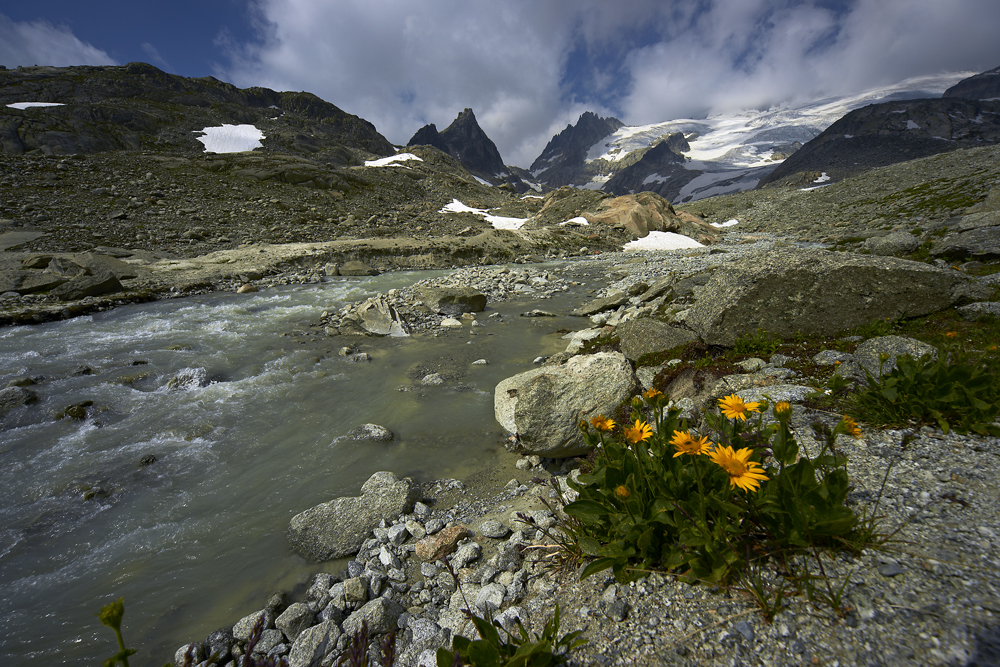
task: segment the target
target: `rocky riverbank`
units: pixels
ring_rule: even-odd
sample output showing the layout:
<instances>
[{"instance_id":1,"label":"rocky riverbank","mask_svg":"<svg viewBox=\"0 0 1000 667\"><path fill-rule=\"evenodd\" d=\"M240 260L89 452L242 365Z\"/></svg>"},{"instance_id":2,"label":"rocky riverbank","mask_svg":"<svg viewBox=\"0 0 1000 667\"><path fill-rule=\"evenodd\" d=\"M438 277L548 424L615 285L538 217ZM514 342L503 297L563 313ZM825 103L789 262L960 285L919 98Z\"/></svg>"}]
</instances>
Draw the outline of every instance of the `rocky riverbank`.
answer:
<instances>
[{"instance_id":1,"label":"rocky riverbank","mask_svg":"<svg viewBox=\"0 0 1000 667\"><path fill-rule=\"evenodd\" d=\"M993 664L997 661L1000 591L991 575L1000 565L1000 519L991 472L999 468L1000 440L925 427L912 432L864 428L861 439L839 438L854 488L848 500L856 511L883 515L883 531L895 539L882 550L869 549L858 556L824 555L823 564L834 591L843 591L843 616L792 596L771 624L741 591L683 584L660 572L623 586L604 574L580 582L573 567L558 568L552 533L563 501L573 499L566 482L579 460L524 456L507 486L443 480L420 487L408 483L404 509L386 514L347 550L355 555L345 569L322 571L298 590L272 597L262 608L202 642L202 656L217 649L235 656L257 618L265 618L264 654L285 655L292 665L336 664L363 619L376 635L397 628L397 665L434 665L433 651L456 634L474 635L461 609L492 614L509 627L515 617L537 632L560 605L563 632L582 629L589 643L571 656L578 665ZM597 281L594 299L577 309L582 322L634 364L669 341L663 329L637 327L641 321L703 337L734 327L750 331L759 323L727 319L723 330L702 314L714 311L719 300L750 308L768 295L713 286L752 267L744 282L769 285L772 293L836 279L865 256L824 251L769 234L733 232L712 248L651 254L611 253L550 268L470 268L381 297L409 333L445 332L453 315L429 307L428 291L465 289L497 301L518 295L553 296L575 282ZM638 364L633 385L666 387L693 415L734 390L750 401L766 396L795 403L795 436L815 454L811 423L835 423L839 416L802 404L835 371L850 381L882 351L918 350L916 342L877 337L843 342L830 334L829 349L803 357L791 349L729 365L716 374L671 373L679 360ZM945 282L906 280L911 288L946 294L957 305L989 295L994 277L970 278L953 269L867 256L868 268L887 286L901 282L893 273L924 267ZM844 296L844 286L810 293L809 303L779 317L801 331ZM363 303L326 315L317 327L348 342L365 333L347 326ZM794 279L773 280L788 264L761 261L785 252L813 257ZM373 478L360 499L339 499L374 507L363 499L400 480ZM555 370L582 347L569 336L567 353L537 362ZM539 402L538 411L561 412L550 400ZM474 332L475 306L469 319L456 321ZM872 318L858 310L858 323ZM447 568L457 573L460 591Z\"/></svg>"}]
</instances>

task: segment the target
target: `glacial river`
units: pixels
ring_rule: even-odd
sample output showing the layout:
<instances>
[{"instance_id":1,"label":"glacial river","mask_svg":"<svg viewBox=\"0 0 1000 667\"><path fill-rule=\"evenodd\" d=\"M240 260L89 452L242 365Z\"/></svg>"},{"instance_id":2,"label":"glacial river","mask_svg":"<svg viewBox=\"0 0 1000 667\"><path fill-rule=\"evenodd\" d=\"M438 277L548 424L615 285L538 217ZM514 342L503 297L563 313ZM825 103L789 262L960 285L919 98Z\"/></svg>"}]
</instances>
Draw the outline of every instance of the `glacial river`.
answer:
<instances>
[{"instance_id":1,"label":"glacial river","mask_svg":"<svg viewBox=\"0 0 1000 667\"><path fill-rule=\"evenodd\" d=\"M342 339L308 340L322 311L433 275L424 271L275 289L245 295L217 294L137 305L57 323L0 329L0 387L15 377L37 377L38 404L17 408L0 422L0 594L0 663L96 666L116 651L113 635L94 616L101 605L122 596L126 602L124 633L127 645L140 650L130 664L159 666L172 658L175 649L262 607L270 593L294 587L324 567L306 562L289 549L285 531L292 515L338 496L357 494L364 479L384 469L424 482L445 477L463 478L509 456L500 445L506 436L493 417L493 389L499 380L532 367L533 358L565 348L556 328L585 328L580 318L520 318L517 313L537 306L563 313L580 302L581 294L564 294L550 301L500 304L479 316L484 327L402 339L356 339L373 360L352 365L336 353ZM366 422L382 423L398 436L388 444L344 440L351 428ZM462 376L441 386L419 387L421 368L445 358ZM85 419L56 418L68 406L89 401ZM470 364L483 357L490 365Z\"/></svg>"}]
</instances>

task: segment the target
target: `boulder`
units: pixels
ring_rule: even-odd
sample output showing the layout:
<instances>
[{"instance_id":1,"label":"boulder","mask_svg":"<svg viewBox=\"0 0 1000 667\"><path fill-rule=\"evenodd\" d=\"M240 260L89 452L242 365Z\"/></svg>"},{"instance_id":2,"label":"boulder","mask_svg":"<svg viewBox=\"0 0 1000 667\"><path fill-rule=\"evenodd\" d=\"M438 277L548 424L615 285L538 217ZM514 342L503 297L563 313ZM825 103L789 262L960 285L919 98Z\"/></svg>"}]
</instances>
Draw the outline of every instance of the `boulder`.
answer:
<instances>
[{"instance_id":1,"label":"boulder","mask_svg":"<svg viewBox=\"0 0 1000 667\"><path fill-rule=\"evenodd\" d=\"M38 396L34 392L19 386L10 386L0 390L0 417L6 416L13 409L22 405L28 405L38 401Z\"/></svg>"},{"instance_id":2,"label":"boulder","mask_svg":"<svg viewBox=\"0 0 1000 667\"><path fill-rule=\"evenodd\" d=\"M801 333L808 335L831 335L880 319L904 316L921 316L953 306L962 301L986 298L988 288L978 284L956 271L902 259L794 248L757 252L736 261L724 271L715 271L706 286L697 291L697 301L683 320L706 344L732 346L738 338L762 328L779 336L788 337Z\"/></svg>"},{"instance_id":3,"label":"boulder","mask_svg":"<svg viewBox=\"0 0 1000 667\"><path fill-rule=\"evenodd\" d=\"M947 237L929 251L932 257L950 260L991 260L1000 258L1000 226L982 226Z\"/></svg>"},{"instance_id":4,"label":"boulder","mask_svg":"<svg viewBox=\"0 0 1000 667\"><path fill-rule=\"evenodd\" d=\"M623 228L638 238L643 238L651 231L673 232L687 236L707 245L717 241L717 229L692 215L678 216L668 201L653 192L642 192L634 195L626 195L601 201L596 212L586 212L582 215L592 225L607 224Z\"/></svg>"},{"instance_id":5,"label":"boulder","mask_svg":"<svg viewBox=\"0 0 1000 667\"><path fill-rule=\"evenodd\" d=\"M483 311L486 307L487 296L470 287L447 287L433 288L429 287L416 290L416 295L424 304L428 308L435 313L452 316Z\"/></svg>"},{"instance_id":6,"label":"boulder","mask_svg":"<svg viewBox=\"0 0 1000 667\"><path fill-rule=\"evenodd\" d=\"M619 291L615 291L605 296L595 299L579 307L570 313L574 316L587 317L604 311L616 308L628 303L630 298L625 292Z\"/></svg>"},{"instance_id":7,"label":"boulder","mask_svg":"<svg viewBox=\"0 0 1000 667\"><path fill-rule=\"evenodd\" d=\"M380 425L368 423L355 427L347 436L348 439L358 441L366 441L391 442L394 438L392 431Z\"/></svg>"},{"instance_id":8,"label":"boulder","mask_svg":"<svg viewBox=\"0 0 1000 667\"><path fill-rule=\"evenodd\" d=\"M292 645L288 657L289 667L315 667L321 664L324 658L337 648L338 641L342 633L337 624L332 621L326 621L302 631Z\"/></svg>"},{"instance_id":9,"label":"boulder","mask_svg":"<svg viewBox=\"0 0 1000 667\"><path fill-rule=\"evenodd\" d=\"M360 326L370 333L381 336L405 337L409 335L399 314L384 295L378 295L367 300L358 307L357 314L360 319Z\"/></svg>"},{"instance_id":10,"label":"boulder","mask_svg":"<svg viewBox=\"0 0 1000 667\"><path fill-rule=\"evenodd\" d=\"M494 398L496 419L508 431L517 435L521 445L527 453L557 458L586 454L589 450L578 429L579 422L599 414L610 415L623 403L629 400L639 386L630 362L619 352L606 352L570 358L566 364L533 369L504 380L497 385Z\"/></svg>"},{"instance_id":11,"label":"boulder","mask_svg":"<svg viewBox=\"0 0 1000 667\"><path fill-rule=\"evenodd\" d=\"M99 296L122 291L123 288L119 280L111 271L104 269L99 269L90 275L81 275L53 289L51 293L61 300L71 301L82 299L89 296Z\"/></svg>"},{"instance_id":12,"label":"boulder","mask_svg":"<svg viewBox=\"0 0 1000 667\"><path fill-rule=\"evenodd\" d=\"M882 236L867 238L861 247L875 255L884 256L898 256L908 254L917 250L921 243L918 237L904 231L898 231Z\"/></svg>"},{"instance_id":13,"label":"boulder","mask_svg":"<svg viewBox=\"0 0 1000 667\"><path fill-rule=\"evenodd\" d=\"M348 261L339 267L339 275L344 276L363 276L378 275L380 271L360 261Z\"/></svg>"},{"instance_id":14,"label":"boulder","mask_svg":"<svg viewBox=\"0 0 1000 667\"><path fill-rule=\"evenodd\" d=\"M403 607L397 602L388 598L380 597L366 603L342 622L343 633L349 636L353 636L361 630L363 623L367 624L369 636L387 633L396 627L398 618L404 611Z\"/></svg>"},{"instance_id":15,"label":"boulder","mask_svg":"<svg viewBox=\"0 0 1000 667\"><path fill-rule=\"evenodd\" d=\"M323 561L355 554L374 529L383 520L391 522L402 514L410 511L419 494L417 486L411 478L398 479L392 472L377 472L368 479L362 487L362 495L357 497L340 497L307 510L292 518L289 528L289 539L294 550L306 558L315 561Z\"/></svg>"},{"instance_id":16,"label":"boulder","mask_svg":"<svg viewBox=\"0 0 1000 667\"><path fill-rule=\"evenodd\" d=\"M304 630L312 625L315 615L307 604L300 602L296 602L291 605L274 620L275 627L281 631L289 641L294 642L302 632Z\"/></svg>"},{"instance_id":17,"label":"boulder","mask_svg":"<svg viewBox=\"0 0 1000 667\"><path fill-rule=\"evenodd\" d=\"M890 373L896 366L896 358L901 355L909 355L916 360L925 354L930 354L933 358L937 358L937 349L933 346L915 339L893 335L874 338L865 341L858 346L854 354L854 361L874 377L878 378L881 364L882 375ZM889 355L887 361L882 366L879 357L883 354Z\"/></svg>"},{"instance_id":18,"label":"boulder","mask_svg":"<svg viewBox=\"0 0 1000 667\"><path fill-rule=\"evenodd\" d=\"M443 558L455 550L459 541L469 535L468 529L462 523L442 529L436 534L419 540L415 546L415 555L423 562L433 562Z\"/></svg>"},{"instance_id":19,"label":"boulder","mask_svg":"<svg viewBox=\"0 0 1000 667\"><path fill-rule=\"evenodd\" d=\"M615 335L619 338L621 352L631 361L636 361L645 354L663 351L697 340L696 336L689 331L668 325L658 320L646 317L640 317L628 321L615 329Z\"/></svg>"}]
</instances>

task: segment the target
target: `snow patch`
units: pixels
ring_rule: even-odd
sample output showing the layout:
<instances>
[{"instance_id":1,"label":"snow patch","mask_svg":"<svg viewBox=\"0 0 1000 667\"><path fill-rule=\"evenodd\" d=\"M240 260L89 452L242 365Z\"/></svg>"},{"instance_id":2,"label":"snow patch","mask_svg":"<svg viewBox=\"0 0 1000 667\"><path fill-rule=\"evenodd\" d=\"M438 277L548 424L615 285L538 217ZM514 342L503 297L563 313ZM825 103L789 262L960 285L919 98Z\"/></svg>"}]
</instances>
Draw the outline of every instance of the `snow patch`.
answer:
<instances>
[{"instance_id":1,"label":"snow patch","mask_svg":"<svg viewBox=\"0 0 1000 667\"><path fill-rule=\"evenodd\" d=\"M710 223L712 226L720 228L728 227L737 225L740 222L736 219L731 219L723 223Z\"/></svg>"},{"instance_id":2,"label":"snow patch","mask_svg":"<svg viewBox=\"0 0 1000 667\"><path fill-rule=\"evenodd\" d=\"M661 175L657 173L653 173L648 176L644 179L642 184L646 185L654 183L661 183L665 182L666 178Z\"/></svg>"},{"instance_id":3,"label":"snow patch","mask_svg":"<svg viewBox=\"0 0 1000 667\"><path fill-rule=\"evenodd\" d=\"M470 207L453 198L452 202L444 206L440 212L445 213L451 212L456 213L461 213L466 212L481 216L496 229L517 230L527 222L527 219L489 215L487 209L478 209Z\"/></svg>"},{"instance_id":4,"label":"snow patch","mask_svg":"<svg viewBox=\"0 0 1000 667\"><path fill-rule=\"evenodd\" d=\"M5 106L21 110L36 107L44 107L63 106L63 103L35 102L22 102L18 103L12 103Z\"/></svg>"},{"instance_id":5,"label":"snow patch","mask_svg":"<svg viewBox=\"0 0 1000 667\"><path fill-rule=\"evenodd\" d=\"M561 226L589 226L589 223L587 219L581 216L579 216L558 224Z\"/></svg>"},{"instance_id":6,"label":"snow patch","mask_svg":"<svg viewBox=\"0 0 1000 667\"><path fill-rule=\"evenodd\" d=\"M812 182L817 183L822 183L831 180L827 173L825 172L821 172L821 175Z\"/></svg>"},{"instance_id":7,"label":"snow patch","mask_svg":"<svg viewBox=\"0 0 1000 667\"><path fill-rule=\"evenodd\" d=\"M477 182L478 182L483 185L490 187L492 187L493 184L477 176L474 176Z\"/></svg>"},{"instance_id":8,"label":"snow patch","mask_svg":"<svg viewBox=\"0 0 1000 667\"><path fill-rule=\"evenodd\" d=\"M704 247L702 244L686 236L670 232L666 232L650 231L646 237L627 243L623 247L625 251L646 251L669 250Z\"/></svg>"},{"instance_id":9,"label":"snow patch","mask_svg":"<svg viewBox=\"0 0 1000 667\"><path fill-rule=\"evenodd\" d=\"M196 139L205 145L205 153L231 153L251 151L262 146L261 140L265 138L262 132L253 125L248 124L234 125L223 124L222 126L207 127L199 131L205 135Z\"/></svg>"},{"instance_id":10,"label":"snow patch","mask_svg":"<svg viewBox=\"0 0 1000 667\"><path fill-rule=\"evenodd\" d=\"M367 161L363 162L365 167L401 166L405 166L394 164L397 163L412 160L423 161L421 158L411 153L403 153L375 160Z\"/></svg>"},{"instance_id":11,"label":"snow patch","mask_svg":"<svg viewBox=\"0 0 1000 667\"><path fill-rule=\"evenodd\" d=\"M920 127L917 123L912 120L908 120L906 128L909 130L914 129L920 129Z\"/></svg>"}]
</instances>

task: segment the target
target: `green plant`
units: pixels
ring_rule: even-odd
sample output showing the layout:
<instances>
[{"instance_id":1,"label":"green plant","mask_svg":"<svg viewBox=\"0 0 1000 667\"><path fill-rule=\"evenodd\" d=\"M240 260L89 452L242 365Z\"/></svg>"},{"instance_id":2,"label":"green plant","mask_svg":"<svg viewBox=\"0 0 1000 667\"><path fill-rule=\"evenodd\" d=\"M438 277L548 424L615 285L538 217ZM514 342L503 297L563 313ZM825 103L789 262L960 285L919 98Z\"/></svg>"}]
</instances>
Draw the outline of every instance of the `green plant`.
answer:
<instances>
[{"instance_id":1,"label":"green plant","mask_svg":"<svg viewBox=\"0 0 1000 667\"><path fill-rule=\"evenodd\" d=\"M692 583L739 584L768 609L774 609L758 567L775 556L787 562L789 553L817 553L818 548L860 550L857 516L845 503L849 485L844 460L832 447L839 434L861 435L853 419L845 417L826 434L824 447L813 459L801 452L788 427L792 412L789 403L778 403L773 410L778 422L766 425L762 422L767 403L746 403L734 395L719 401L721 415L706 411L704 432L694 434L661 394L652 389L633 401L632 425L619 429L614 422L599 416L580 425L586 439L598 450L591 473L579 475L579 483L569 483L581 495L564 510L576 523L564 522L562 530L574 533L575 543L594 560L581 571L581 578L611 568L616 578L624 582L643 570L664 569ZM643 406L655 416L655 433L638 413ZM786 567L786 576L794 579L796 572ZM780 586L774 596L782 598L784 589Z\"/></svg>"},{"instance_id":2,"label":"green plant","mask_svg":"<svg viewBox=\"0 0 1000 667\"><path fill-rule=\"evenodd\" d=\"M758 328L755 332L742 335L736 339L732 350L737 354L768 355L772 354L777 351L781 344L781 340L777 335L767 331L762 328Z\"/></svg>"},{"instance_id":3,"label":"green plant","mask_svg":"<svg viewBox=\"0 0 1000 667\"><path fill-rule=\"evenodd\" d=\"M453 637L452 650L438 649L436 658L438 667L458 667L465 665L476 667L544 667L565 664L567 652L584 644L585 640L579 638L581 630L559 636L560 611L557 605L553 617L547 622L541 634L533 633L532 638L517 619L517 634L508 632L497 623L470 614L472 621L480 635L481 639L473 640L457 635ZM502 640L498 630L503 630L507 636L507 640Z\"/></svg>"},{"instance_id":4,"label":"green plant","mask_svg":"<svg viewBox=\"0 0 1000 667\"><path fill-rule=\"evenodd\" d=\"M98 617L102 624L113 629L115 633L119 649L118 653L103 662L104 667L114 667L119 664L129 667L128 657L137 652L133 649L126 649L121 632L121 624L124 613L124 608L123 597L104 606L99 610Z\"/></svg>"},{"instance_id":5,"label":"green plant","mask_svg":"<svg viewBox=\"0 0 1000 667\"><path fill-rule=\"evenodd\" d=\"M881 355L878 378L865 370L868 384L849 399L857 414L866 421L891 425L902 425L912 421L920 423L936 423L946 434L951 428L962 434L972 431L981 435L1000 435L1000 428L991 424L1000 414L1000 366L996 358L983 354L974 356L956 346L944 345L936 359L927 354L915 360L911 355L900 355L896 360L896 367L883 376L883 370L889 355Z\"/></svg>"}]
</instances>

